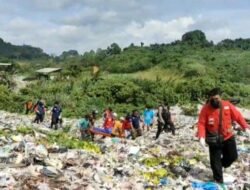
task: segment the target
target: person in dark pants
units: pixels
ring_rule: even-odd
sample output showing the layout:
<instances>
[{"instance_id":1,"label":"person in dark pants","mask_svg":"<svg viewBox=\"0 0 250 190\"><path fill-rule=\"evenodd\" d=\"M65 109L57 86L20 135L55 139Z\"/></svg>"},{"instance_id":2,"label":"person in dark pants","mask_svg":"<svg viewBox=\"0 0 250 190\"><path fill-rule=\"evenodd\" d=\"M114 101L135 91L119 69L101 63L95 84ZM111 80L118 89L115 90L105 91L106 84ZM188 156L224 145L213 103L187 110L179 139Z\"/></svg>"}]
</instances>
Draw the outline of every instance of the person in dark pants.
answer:
<instances>
[{"instance_id":1,"label":"person in dark pants","mask_svg":"<svg viewBox=\"0 0 250 190\"><path fill-rule=\"evenodd\" d=\"M248 134L250 133L249 127L240 112L236 109L234 105L228 101L225 101L220 98L221 93L219 88L215 88L210 91L209 95L209 99L207 103L203 107L201 111L199 116L198 127L198 137L200 141L201 146L205 149L206 141L209 147L210 161L211 168L213 172L213 177L216 183L224 183L223 176L223 167L226 168L230 167L231 165L238 157L235 139L233 133L232 122L235 121L240 124L240 125L244 131L245 129ZM219 140L211 140L211 133L212 137L217 136Z\"/></svg>"},{"instance_id":2,"label":"person in dark pants","mask_svg":"<svg viewBox=\"0 0 250 190\"><path fill-rule=\"evenodd\" d=\"M54 125L56 130L58 129L58 125L60 120L60 117L62 110L60 106L58 101L57 100L54 104L54 105L51 111L52 116L51 119L51 124L50 128L53 128Z\"/></svg>"},{"instance_id":3,"label":"person in dark pants","mask_svg":"<svg viewBox=\"0 0 250 190\"><path fill-rule=\"evenodd\" d=\"M34 109L34 110L36 114L36 116L34 122L35 123L39 124L37 123L43 122L45 114L45 107L43 102L41 101L39 101L36 105Z\"/></svg>"},{"instance_id":4,"label":"person in dark pants","mask_svg":"<svg viewBox=\"0 0 250 190\"><path fill-rule=\"evenodd\" d=\"M229 139L220 144L216 145L209 145L210 162L211 168L213 171L214 178L216 182L221 183L223 183L223 178L222 167L226 168L230 167L232 163L236 160L237 160L238 156L237 152L236 143L234 137L233 137ZM223 155L222 159L221 156L221 155Z\"/></svg>"},{"instance_id":5,"label":"person in dark pants","mask_svg":"<svg viewBox=\"0 0 250 190\"><path fill-rule=\"evenodd\" d=\"M160 105L158 109L158 127L155 139L158 139L163 130L166 132L171 131L174 136L175 134L175 127L173 122L171 118L171 114L169 110L169 105L168 107L166 103L165 103L161 105Z\"/></svg>"},{"instance_id":6,"label":"person in dark pants","mask_svg":"<svg viewBox=\"0 0 250 190\"><path fill-rule=\"evenodd\" d=\"M139 113L137 110L133 110L131 118L132 128L132 138L134 139L142 135L142 131L141 129L140 122L142 121Z\"/></svg>"}]
</instances>

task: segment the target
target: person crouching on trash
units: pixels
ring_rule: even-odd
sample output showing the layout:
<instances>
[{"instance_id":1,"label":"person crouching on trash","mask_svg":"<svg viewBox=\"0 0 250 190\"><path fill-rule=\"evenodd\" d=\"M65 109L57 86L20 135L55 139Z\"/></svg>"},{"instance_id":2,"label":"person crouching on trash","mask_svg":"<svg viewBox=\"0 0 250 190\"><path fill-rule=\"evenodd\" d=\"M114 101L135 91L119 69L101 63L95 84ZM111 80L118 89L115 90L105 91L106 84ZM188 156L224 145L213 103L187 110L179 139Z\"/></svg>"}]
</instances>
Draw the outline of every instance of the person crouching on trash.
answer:
<instances>
[{"instance_id":1,"label":"person crouching on trash","mask_svg":"<svg viewBox=\"0 0 250 190\"><path fill-rule=\"evenodd\" d=\"M123 125L122 122L124 121L124 117L121 117L118 121L118 118L117 120L115 115L114 117L114 124L111 135L112 137L116 137L123 138L125 137L125 133L123 129Z\"/></svg>"},{"instance_id":2,"label":"person crouching on trash","mask_svg":"<svg viewBox=\"0 0 250 190\"><path fill-rule=\"evenodd\" d=\"M218 183L223 183L223 173L222 168L228 168L238 157L236 145L235 138L233 133L232 122L235 121L250 135L250 130L248 125L239 111L235 107L235 106L228 101L221 100L221 92L219 88L213 88L209 93L209 99L207 103L203 107L199 115L198 128L198 137L200 141L201 146L205 149L205 144L207 143L209 148L210 162L214 180Z\"/></svg>"},{"instance_id":3,"label":"person crouching on trash","mask_svg":"<svg viewBox=\"0 0 250 190\"><path fill-rule=\"evenodd\" d=\"M89 137L92 137L90 130L90 117L87 113L81 120L80 118L79 125L78 123L80 130L81 136L81 140L85 139Z\"/></svg>"}]
</instances>

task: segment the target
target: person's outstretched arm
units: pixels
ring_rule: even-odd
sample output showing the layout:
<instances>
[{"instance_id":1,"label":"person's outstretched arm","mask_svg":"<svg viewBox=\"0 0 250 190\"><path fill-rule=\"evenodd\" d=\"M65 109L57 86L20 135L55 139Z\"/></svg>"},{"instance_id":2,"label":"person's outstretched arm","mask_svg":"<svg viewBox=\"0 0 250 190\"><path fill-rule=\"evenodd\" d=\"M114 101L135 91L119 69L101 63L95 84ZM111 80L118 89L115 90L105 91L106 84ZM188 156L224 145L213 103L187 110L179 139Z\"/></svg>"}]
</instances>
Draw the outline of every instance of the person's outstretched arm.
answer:
<instances>
[{"instance_id":1,"label":"person's outstretched arm","mask_svg":"<svg viewBox=\"0 0 250 190\"><path fill-rule=\"evenodd\" d=\"M232 120L237 122L241 127L243 130L249 129L249 125L248 124L240 112L236 109L234 105L230 103L230 108Z\"/></svg>"}]
</instances>

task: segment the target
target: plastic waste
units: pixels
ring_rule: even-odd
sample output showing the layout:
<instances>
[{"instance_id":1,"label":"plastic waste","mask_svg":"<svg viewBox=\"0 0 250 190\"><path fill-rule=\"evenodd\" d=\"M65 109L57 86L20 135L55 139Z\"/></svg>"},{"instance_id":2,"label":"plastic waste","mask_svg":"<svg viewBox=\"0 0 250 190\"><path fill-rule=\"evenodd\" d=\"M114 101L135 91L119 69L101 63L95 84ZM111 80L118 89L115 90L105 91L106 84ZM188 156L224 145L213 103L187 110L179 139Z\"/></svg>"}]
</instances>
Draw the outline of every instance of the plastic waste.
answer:
<instances>
[{"instance_id":1,"label":"plastic waste","mask_svg":"<svg viewBox=\"0 0 250 190\"><path fill-rule=\"evenodd\" d=\"M42 174L48 177L58 177L60 174L59 170L57 170L57 169L53 167L47 166L48 167L43 167L40 171Z\"/></svg>"},{"instance_id":2,"label":"plastic waste","mask_svg":"<svg viewBox=\"0 0 250 190\"><path fill-rule=\"evenodd\" d=\"M192 186L193 190L219 190L219 188L217 184L212 182L192 182Z\"/></svg>"},{"instance_id":3,"label":"plastic waste","mask_svg":"<svg viewBox=\"0 0 250 190\"><path fill-rule=\"evenodd\" d=\"M163 178L161 179L160 180L160 185L165 186L169 184L169 182L167 178Z\"/></svg>"},{"instance_id":4,"label":"plastic waste","mask_svg":"<svg viewBox=\"0 0 250 190\"><path fill-rule=\"evenodd\" d=\"M61 161L58 159L56 159L46 158L44 161L45 164L49 166L52 166L58 169L62 169L63 167L63 165L62 161Z\"/></svg>"},{"instance_id":5,"label":"plastic waste","mask_svg":"<svg viewBox=\"0 0 250 190\"><path fill-rule=\"evenodd\" d=\"M11 139L16 142L21 142L23 140L23 136L19 134L20 135L11 136Z\"/></svg>"},{"instance_id":6,"label":"plastic waste","mask_svg":"<svg viewBox=\"0 0 250 190\"><path fill-rule=\"evenodd\" d=\"M44 145L38 145L35 150L36 153L35 154L37 159L43 159L47 157L48 156L48 152Z\"/></svg>"},{"instance_id":7,"label":"plastic waste","mask_svg":"<svg viewBox=\"0 0 250 190\"><path fill-rule=\"evenodd\" d=\"M47 183L40 183L39 185L38 183L37 189L40 190L51 190L51 189Z\"/></svg>"},{"instance_id":8,"label":"plastic waste","mask_svg":"<svg viewBox=\"0 0 250 190\"><path fill-rule=\"evenodd\" d=\"M250 147L247 147L243 145L241 145L237 147L238 152L241 153L250 153Z\"/></svg>"},{"instance_id":9,"label":"plastic waste","mask_svg":"<svg viewBox=\"0 0 250 190\"><path fill-rule=\"evenodd\" d=\"M138 154L139 150L140 152L140 147L136 146L133 146L129 148L129 153L127 154L131 154L134 155Z\"/></svg>"},{"instance_id":10,"label":"plastic waste","mask_svg":"<svg viewBox=\"0 0 250 190\"><path fill-rule=\"evenodd\" d=\"M1 172L0 173L0 187L8 187L15 184L16 181L15 180L12 175L7 173Z\"/></svg>"},{"instance_id":11,"label":"plastic waste","mask_svg":"<svg viewBox=\"0 0 250 190\"><path fill-rule=\"evenodd\" d=\"M11 154L11 147L7 145L1 148L0 149L0 158L9 158Z\"/></svg>"},{"instance_id":12,"label":"plastic waste","mask_svg":"<svg viewBox=\"0 0 250 190\"><path fill-rule=\"evenodd\" d=\"M154 138L158 128L152 127L149 132L144 131L142 136L138 137L134 140L127 139L124 143L124 139L96 136L94 143L101 147L101 153L87 151L84 147L89 144L85 141L83 149L78 149L79 145L70 144L75 149L61 147L61 144L67 144L58 140L57 135L64 131L61 129L56 132L45 127L49 125L49 117L45 118L44 124L31 124L33 116L25 120L26 116L21 116L17 114L11 114L0 111L0 126L2 121L9 123L12 127L3 131L0 140L0 157L3 156L0 160L0 189L39 189L43 190L54 189L144 189L144 186L151 189L174 189L179 190L184 189L189 190L198 188L207 190L216 189L215 184L209 184L201 181L206 181L212 179L212 173L207 156L209 155L202 151L195 136L196 128L191 127L197 122L197 118L184 116L181 112L176 111L172 113L178 113L175 115L176 137L169 133L163 133L155 143L151 143ZM250 173L249 166L250 154L248 153L250 146L250 140L244 136L236 136L237 147L240 154L237 161L229 169L230 173L224 172L224 180L228 189L249 189L249 182ZM29 126L34 131L25 135L22 132L20 136L18 130L18 125ZM75 127L72 127L68 135L74 138L79 136L79 129L72 132ZM67 125L72 126L78 120L66 119ZM216 184L218 189L224 189L217 184ZM97 121L98 126L103 124L99 121ZM1 176L2 173L10 175ZM22 141L15 143L20 140L23 135ZM193 184L192 181L200 183ZM229 179L226 174L230 174ZM49 135L52 134L53 138Z\"/></svg>"},{"instance_id":13,"label":"plastic waste","mask_svg":"<svg viewBox=\"0 0 250 190\"><path fill-rule=\"evenodd\" d=\"M115 143L115 144L120 142L120 139L118 138L112 138L112 142Z\"/></svg>"},{"instance_id":14,"label":"plastic waste","mask_svg":"<svg viewBox=\"0 0 250 190\"><path fill-rule=\"evenodd\" d=\"M234 183L236 180L236 178L229 174L224 173L223 177L224 179L224 183L228 185Z\"/></svg>"}]
</instances>

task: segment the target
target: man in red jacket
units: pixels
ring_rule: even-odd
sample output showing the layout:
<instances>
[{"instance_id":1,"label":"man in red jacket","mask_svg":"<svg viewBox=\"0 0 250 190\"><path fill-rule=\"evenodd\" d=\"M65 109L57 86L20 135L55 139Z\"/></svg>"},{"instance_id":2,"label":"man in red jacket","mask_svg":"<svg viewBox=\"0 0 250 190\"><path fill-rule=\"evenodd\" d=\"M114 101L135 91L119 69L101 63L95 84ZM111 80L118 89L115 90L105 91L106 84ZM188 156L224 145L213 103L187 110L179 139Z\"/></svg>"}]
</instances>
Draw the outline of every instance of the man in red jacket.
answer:
<instances>
[{"instance_id":1,"label":"man in red jacket","mask_svg":"<svg viewBox=\"0 0 250 190\"><path fill-rule=\"evenodd\" d=\"M238 157L234 135L233 133L232 122L235 121L241 126L243 130L249 132L249 127L247 123L239 111L229 101L225 101L221 99L220 95L221 93L219 88L215 88L210 91L209 95L210 97L207 103L203 107L201 111L199 116L198 127L198 136L200 140L202 147L205 147L205 139L208 140L208 134L216 134L216 133L221 135L223 140L219 142L215 143L210 143L207 141L209 147L210 161L211 168L213 172L213 176L215 181L219 183L223 183L223 176L222 167L226 168L230 166ZM220 118L220 108L222 111L221 124L219 128Z\"/></svg>"}]
</instances>

